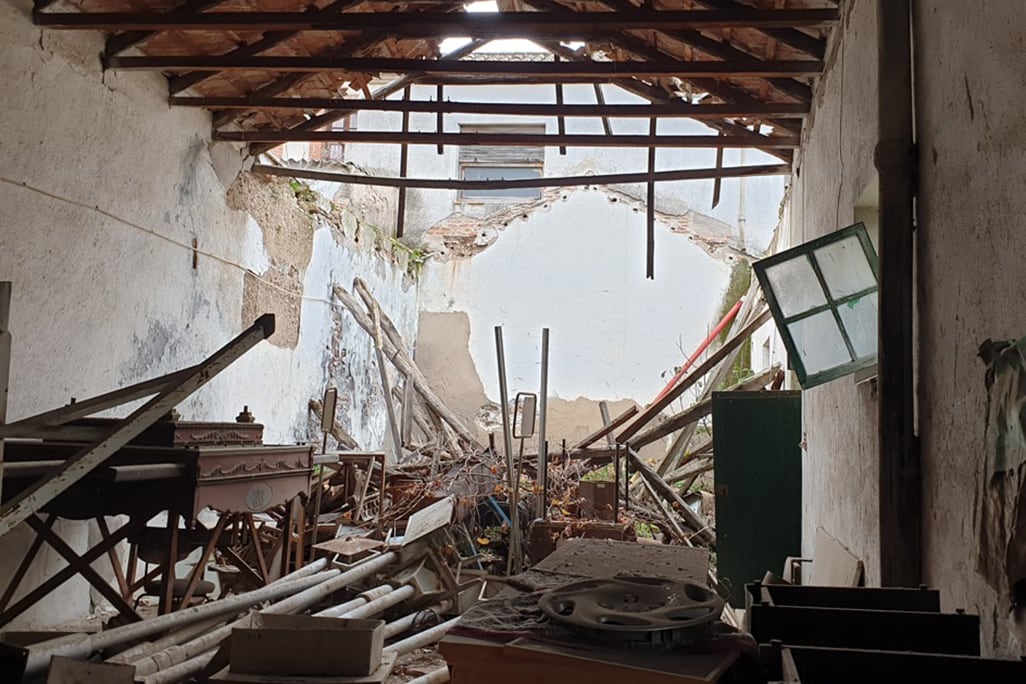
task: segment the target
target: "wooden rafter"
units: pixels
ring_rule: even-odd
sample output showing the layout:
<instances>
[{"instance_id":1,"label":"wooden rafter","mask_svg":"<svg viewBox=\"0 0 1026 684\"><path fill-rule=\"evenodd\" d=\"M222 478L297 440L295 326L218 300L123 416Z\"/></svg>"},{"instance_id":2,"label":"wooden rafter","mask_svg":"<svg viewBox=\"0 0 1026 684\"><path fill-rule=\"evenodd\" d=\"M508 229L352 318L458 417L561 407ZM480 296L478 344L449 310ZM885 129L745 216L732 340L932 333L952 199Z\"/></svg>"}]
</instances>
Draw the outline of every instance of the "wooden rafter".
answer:
<instances>
[{"instance_id":1,"label":"wooden rafter","mask_svg":"<svg viewBox=\"0 0 1026 684\"><path fill-rule=\"evenodd\" d=\"M759 28L784 28L822 26L838 21L839 11L833 9L761 10L741 6L730 10L655 11L638 9L630 12L585 12L570 14L559 12L448 13L428 12L396 13L366 12L337 15L314 12L205 12L180 15L145 12L138 13L108 12L96 13L33 12L33 20L37 25L54 29L116 31L205 30L236 31L363 31L386 32L396 37L433 38L447 37L500 38L554 37L560 39L590 39L602 37L611 30Z\"/></svg>"},{"instance_id":2,"label":"wooden rafter","mask_svg":"<svg viewBox=\"0 0 1026 684\"><path fill-rule=\"evenodd\" d=\"M794 136L765 136L752 133L745 135L639 135L569 134L481 133L458 133L371 131L299 131L295 129L277 130L215 131L214 139L218 141L276 143L296 141L315 142L340 142L356 144L398 144L476 146L493 145L516 146L627 147L646 147L653 146L678 149L759 147L791 149L799 147L800 139Z\"/></svg>"},{"instance_id":3,"label":"wooden rafter","mask_svg":"<svg viewBox=\"0 0 1026 684\"><path fill-rule=\"evenodd\" d=\"M704 104L692 105L683 101L673 104L566 104L562 105L546 104L470 102L423 100L401 100L294 97L203 97L173 96L168 99L170 105L214 109L234 109L257 110L265 109L334 110L350 112L366 111L435 114L479 114L505 116L549 117L564 116L569 118L592 117L631 118L678 118L711 119L790 116L803 117L809 112L809 105L801 103L754 103L745 105L723 104Z\"/></svg>"},{"instance_id":4,"label":"wooden rafter","mask_svg":"<svg viewBox=\"0 0 1026 684\"><path fill-rule=\"evenodd\" d=\"M648 182L668 182L778 175L789 175L790 165L767 165L736 167L675 170L667 171L560 177L552 177L506 180L481 180L387 177L346 174L308 169L262 165L252 166L252 172L268 175L334 182L356 185L445 190L473 190L527 188L576 187L599 185L615 185Z\"/></svg>"},{"instance_id":5,"label":"wooden rafter","mask_svg":"<svg viewBox=\"0 0 1026 684\"><path fill-rule=\"evenodd\" d=\"M570 79L607 80L617 78L648 77L663 78L769 76L786 75L813 76L824 68L821 62L809 60L789 61L763 61L756 59L705 61L684 61L666 58L643 61L584 61L574 62L540 61L511 62L495 60L440 60L321 56L305 57L283 56L169 56L113 56L102 58L106 69L124 70L271 71L309 72L336 71L360 73L417 73L428 75L508 76L545 79L558 82Z\"/></svg>"}]
</instances>

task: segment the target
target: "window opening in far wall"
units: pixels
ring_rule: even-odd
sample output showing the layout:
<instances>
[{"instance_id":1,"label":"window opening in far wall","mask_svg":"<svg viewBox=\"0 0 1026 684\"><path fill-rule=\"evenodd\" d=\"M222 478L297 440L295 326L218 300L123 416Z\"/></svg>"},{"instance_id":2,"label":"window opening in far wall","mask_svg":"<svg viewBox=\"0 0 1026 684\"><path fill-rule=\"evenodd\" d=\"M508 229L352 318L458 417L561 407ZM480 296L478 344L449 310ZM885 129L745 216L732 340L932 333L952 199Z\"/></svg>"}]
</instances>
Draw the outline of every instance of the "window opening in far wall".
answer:
<instances>
[{"instance_id":1,"label":"window opening in far wall","mask_svg":"<svg viewBox=\"0 0 1026 684\"><path fill-rule=\"evenodd\" d=\"M543 177L544 146L532 146L490 145L486 146L461 146L459 153L460 178L466 180L517 180ZM508 189L477 189L460 191L458 199L473 202L532 200L541 197L542 188L512 188ZM461 124L460 131L467 134L475 133L494 134L506 133L515 135L544 134L546 129L544 124L525 124L521 125L499 124Z\"/></svg>"}]
</instances>

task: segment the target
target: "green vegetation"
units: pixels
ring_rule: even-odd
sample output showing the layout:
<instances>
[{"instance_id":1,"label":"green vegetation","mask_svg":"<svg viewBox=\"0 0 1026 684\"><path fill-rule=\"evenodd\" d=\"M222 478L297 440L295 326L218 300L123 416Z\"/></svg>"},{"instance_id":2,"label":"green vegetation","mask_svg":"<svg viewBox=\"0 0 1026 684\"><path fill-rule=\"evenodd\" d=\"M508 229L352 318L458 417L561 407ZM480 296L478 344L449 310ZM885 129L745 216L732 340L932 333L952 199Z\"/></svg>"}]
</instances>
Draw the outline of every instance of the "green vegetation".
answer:
<instances>
[{"instance_id":1,"label":"green vegetation","mask_svg":"<svg viewBox=\"0 0 1026 684\"><path fill-rule=\"evenodd\" d=\"M752 271L750 264L742 260L738 260L732 269L727 290L720 308L718 320L722 319L730 310L738 300L742 298L748 291L751 283ZM746 340L740 347L737 357L721 387L725 388L743 381L753 375L751 364L751 340ZM728 339L729 331L729 326L719 334L718 342L722 344Z\"/></svg>"}]
</instances>

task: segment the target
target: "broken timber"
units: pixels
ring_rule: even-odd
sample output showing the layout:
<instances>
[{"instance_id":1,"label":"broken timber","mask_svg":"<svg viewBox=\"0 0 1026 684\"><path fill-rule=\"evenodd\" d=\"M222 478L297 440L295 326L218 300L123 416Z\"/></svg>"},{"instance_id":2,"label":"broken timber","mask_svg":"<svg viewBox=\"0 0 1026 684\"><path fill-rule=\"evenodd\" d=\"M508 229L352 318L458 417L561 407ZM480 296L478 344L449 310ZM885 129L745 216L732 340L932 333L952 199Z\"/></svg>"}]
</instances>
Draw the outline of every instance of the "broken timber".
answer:
<instances>
[{"instance_id":1,"label":"broken timber","mask_svg":"<svg viewBox=\"0 0 1026 684\"><path fill-rule=\"evenodd\" d=\"M156 393L152 399L120 421L105 434L69 458L51 475L38 481L0 509L0 537L5 535L88 474L134 438L230 365L258 343L273 334L275 322L274 314L264 314L249 328L201 363L191 368L172 375L173 381L167 376L149 382L160 387L140 396L139 384L126 389L125 395L110 392L105 405L92 404L90 413L124 404L131 399ZM72 419L65 416L76 412L67 410L59 423ZM16 434L17 423L5 426L5 433L12 428Z\"/></svg>"}]
</instances>

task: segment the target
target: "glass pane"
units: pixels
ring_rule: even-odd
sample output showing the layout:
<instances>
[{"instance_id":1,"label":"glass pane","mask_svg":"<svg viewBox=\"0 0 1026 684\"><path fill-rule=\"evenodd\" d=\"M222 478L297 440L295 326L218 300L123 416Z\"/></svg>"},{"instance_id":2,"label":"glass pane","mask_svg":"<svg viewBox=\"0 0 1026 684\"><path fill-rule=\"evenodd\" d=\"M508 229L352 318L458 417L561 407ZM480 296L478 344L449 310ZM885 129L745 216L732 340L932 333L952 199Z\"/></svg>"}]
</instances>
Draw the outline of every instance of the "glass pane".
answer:
<instances>
[{"instance_id":1,"label":"glass pane","mask_svg":"<svg viewBox=\"0 0 1026 684\"><path fill-rule=\"evenodd\" d=\"M463 178L467 180L509 180L535 178L541 178L541 169L537 167L500 167L466 166L463 170ZM502 189L464 190L461 195L466 199L481 198L520 198L533 199L541 197L541 188L511 188Z\"/></svg>"},{"instance_id":2,"label":"glass pane","mask_svg":"<svg viewBox=\"0 0 1026 684\"><path fill-rule=\"evenodd\" d=\"M837 299L876 286L877 282L866 255L858 238L853 235L815 250L814 255L826 282L832 298Z\"/></svg>"},{"instance_id":3,"label":"glass pane","mask_svg":"<svg viewBox=\"0 0 1026 684\"><path fill-rule=\"evenodd\" d=\"M788 329L792 337L808 376L851 362L851 358L832 313L828 310L789 324Z\"/></svg>"},{"instance_id":4,"label":"glass pane","mask_svg":"<svg viewBox=\"0 0 1026 684\"><path fill-rule=\"evenodd\" d=\"M766 271L766 276L784 316L790 317L827 303L825 295L807 256L799 255L793 259L771 266Z\"/></svg>"},{"instance_id":5,"label":"glass pane","mask_svg":"<svg viewBox=\"0 0 1026 684\"><path fill-rule=\"evenodd\" d=\"M877 293L873 292L840 305L838 311L850 340L859 358L871 357L877 353L878 343L877 331L878 327L878 310Z\"/></svg>"}]
</instances>

